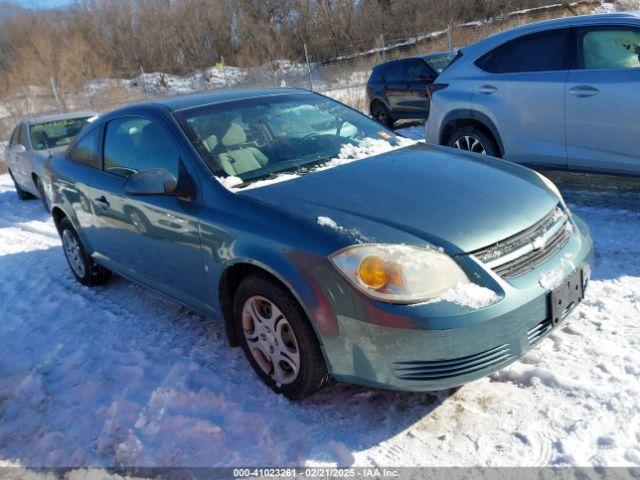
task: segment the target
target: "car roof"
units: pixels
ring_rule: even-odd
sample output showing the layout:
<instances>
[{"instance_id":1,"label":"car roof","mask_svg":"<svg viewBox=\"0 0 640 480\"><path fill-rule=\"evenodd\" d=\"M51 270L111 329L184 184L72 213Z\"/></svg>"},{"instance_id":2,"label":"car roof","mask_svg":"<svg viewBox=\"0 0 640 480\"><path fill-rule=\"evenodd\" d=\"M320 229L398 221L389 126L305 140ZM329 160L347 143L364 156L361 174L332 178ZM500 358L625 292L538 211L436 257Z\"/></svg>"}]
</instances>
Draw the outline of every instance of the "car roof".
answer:
<instances>
[{"instance_id":1,"label":"car roof","mask_svg":"<svg viewBox=\"0 0 640 480\"><path fill-rule=\"evenodd\" d=\"M469 53L484 52L512 39L519 37L526 34L556 28L603 25L612 24L623 24L631 22L635 23L640 21L640 11L635 12L623 12L575 16L555 18L531 23L496 33L481 40L462 49L463 53Z\"/></svg>"},{"instance_id":2,"label":"car roof","mask_svg":"<svg viewBox=\"0 0 640 480\"><path fill-rule=\"evenodd\" d=\"M408 60L417 59L426 60L442 56L449 55L454 56L457 52L457 50L450 50L446 51L433 52L425 54L419 54L411 56L391 60L375 66L374 69Z\"/></svg>"},{"instance_id":3,"label":"car roof","mask_svg":"<svg viewBox=\"0 0 640 480\"><path fill-rule=\"evenodd\" d=\"M214 92L207 92L189 95L164 98L143 103L137 106L161 105L172 111L176 111L229 101L239 100L269 96L290 94L313 93L308 90L304 89L288 87L281 88L261 89L227 89Z\"/></svg>"},{"instance_id":4,"label":"car roof","mask_svg":"<svg viewBox=\"0 0 640 480\"><path fill-rule=\"evenodd\" d=\"M94 116L100 115L97 112L83 111L80 112L70 112L66 113L54 114L28 119L27 122L29 125L33 125L41 123L48 122L64 120L89 117Z\"/></svg>"}]
</instances>

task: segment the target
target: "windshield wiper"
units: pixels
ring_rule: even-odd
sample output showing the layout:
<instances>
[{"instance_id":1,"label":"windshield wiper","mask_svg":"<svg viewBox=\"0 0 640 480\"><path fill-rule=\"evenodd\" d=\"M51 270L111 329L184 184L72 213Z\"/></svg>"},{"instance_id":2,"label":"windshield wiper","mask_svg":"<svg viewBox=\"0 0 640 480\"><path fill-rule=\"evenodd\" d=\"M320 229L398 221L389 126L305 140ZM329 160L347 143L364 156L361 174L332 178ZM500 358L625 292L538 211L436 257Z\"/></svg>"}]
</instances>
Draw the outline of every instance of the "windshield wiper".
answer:
<instances>
[{"instance_id":1,"label":"windshield wiper","mask_svg":"<svg viewBox=\"0 0 640 480\"><path fill-rule=\"evenodd\" d=\"M280 176L282 172L272 172L267 174L258 176L250 179L246 180L239 184L234 186L234 188L243 188L257 181L274 179Z\"/></svg>"}]
</instances>

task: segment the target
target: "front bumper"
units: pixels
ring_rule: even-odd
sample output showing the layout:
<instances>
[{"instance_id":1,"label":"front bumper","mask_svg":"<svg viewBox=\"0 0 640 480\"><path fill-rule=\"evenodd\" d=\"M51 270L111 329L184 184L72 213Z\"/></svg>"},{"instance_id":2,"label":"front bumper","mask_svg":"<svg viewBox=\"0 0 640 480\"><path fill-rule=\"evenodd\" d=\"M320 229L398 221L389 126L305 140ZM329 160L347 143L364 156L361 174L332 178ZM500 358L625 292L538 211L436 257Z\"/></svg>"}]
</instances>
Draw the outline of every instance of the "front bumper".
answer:
<instances>
[{"instance_id":1,"label":"front bumper","mask_svg":"<svg viewBox=\"0 0 640 480\"><path fill-rule=\"evenodd\" d=\"M501 300L485 308L473 309L445 302L419 305L394 305L375 301L358 292L330 266L319 269L315 274L334 313L335 329L319 329L323 350L330 370L336 379L347 382L390 389L418 391L439 390L454 387L487 375L500 369L522 356L562 323L554 324L551 320L550 289L542 286L541 276L561 268L567 278L580 268L584 271L585 286L589 276L593 245L587 225L574 215L574 233L565 247L537 268L526 274L507 281L487 270L476 278L477 283L492 289L501 296ZM460 263L474 263L474 258L466 257Z\"/></svg>"}]
</instances>

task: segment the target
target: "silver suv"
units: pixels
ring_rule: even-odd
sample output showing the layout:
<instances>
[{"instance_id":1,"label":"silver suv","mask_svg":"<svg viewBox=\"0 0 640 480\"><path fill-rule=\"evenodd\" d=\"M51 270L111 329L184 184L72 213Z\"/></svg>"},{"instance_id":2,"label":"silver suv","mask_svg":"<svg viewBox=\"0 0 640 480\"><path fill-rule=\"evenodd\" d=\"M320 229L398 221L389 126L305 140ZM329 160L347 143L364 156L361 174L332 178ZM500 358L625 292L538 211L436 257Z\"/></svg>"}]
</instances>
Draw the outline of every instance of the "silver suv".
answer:
<instances>
[{"instance_id":1,"label":"silver suv","mask_svg":"<svg viewBox=\"0 0 640 480\"><path fill-rule=\"evenodd\" d=\"M640 175L640 121L638 115L640 101L640 13L617 13L556 19L528 25L497 34L462 49L454 61L438 78L432 94L430 114L426 126L427 142L493 155L536 168L559 169L604 173Z\"/></svg>"}]
</instances>

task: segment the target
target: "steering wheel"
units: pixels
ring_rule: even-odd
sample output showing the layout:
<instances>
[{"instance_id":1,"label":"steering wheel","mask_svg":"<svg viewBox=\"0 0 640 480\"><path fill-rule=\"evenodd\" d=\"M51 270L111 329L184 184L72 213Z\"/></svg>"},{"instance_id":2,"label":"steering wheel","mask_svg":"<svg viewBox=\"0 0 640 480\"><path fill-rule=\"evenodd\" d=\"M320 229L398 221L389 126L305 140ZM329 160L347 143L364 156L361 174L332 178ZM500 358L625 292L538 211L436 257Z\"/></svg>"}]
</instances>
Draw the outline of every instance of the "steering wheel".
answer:
<instances>
[{"instance_id":1,"label":"steering wheel","mask_svg":"<svg viewBox=\"0 0 640 480\"><path fill-rule=\"evenodd\" d=\"M312 140L316 140L322 138L320 137L325 137L328 135L316 132L313 132L306 135L302 136L299 140L300 143L304 143Z\"/></svg>"}]
</instances>

